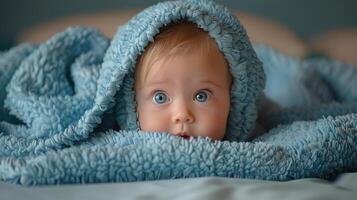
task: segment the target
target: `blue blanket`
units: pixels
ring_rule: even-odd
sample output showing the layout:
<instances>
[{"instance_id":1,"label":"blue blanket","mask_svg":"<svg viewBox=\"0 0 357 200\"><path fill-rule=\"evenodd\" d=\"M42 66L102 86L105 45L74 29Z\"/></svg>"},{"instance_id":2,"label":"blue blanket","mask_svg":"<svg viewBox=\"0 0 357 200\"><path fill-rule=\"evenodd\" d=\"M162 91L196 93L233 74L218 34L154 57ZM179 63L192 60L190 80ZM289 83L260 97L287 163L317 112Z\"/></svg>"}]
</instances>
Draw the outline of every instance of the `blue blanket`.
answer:
<instances>
[{"instance_id":1,"label":"blue blanket","mask_svg":"<svg viewBox=\"0 0 357 200\"><path fill-rule=\"evenodd\" d=\"M357 170L357 67L339 62L325 59L314 59L298 60L265 46L252 46L244 29L236 18L224 7L207 0L185 0L160 3L143 11L118 30L117 34L110 40L94 29L79 27L70 28L54 36L46 42L38 45L22 44L0 55L0 180L25 185L79 183L117 182L209 176L233 177L272 180L287 180L308 177L330 178L340 173ZM231 108L225 141L213 141L207 138L199 137L187 140L160 132L144 133L138 130L133 90L133 74L137 57L164 25L181 20L192 21L205 30L214 38L228 62L234 80L231 93ZM250 136L257 124L262 125L266 132L252 141ZM267 99L279 105L278 109L272 109Z\"/></svg>"}]
</instances>

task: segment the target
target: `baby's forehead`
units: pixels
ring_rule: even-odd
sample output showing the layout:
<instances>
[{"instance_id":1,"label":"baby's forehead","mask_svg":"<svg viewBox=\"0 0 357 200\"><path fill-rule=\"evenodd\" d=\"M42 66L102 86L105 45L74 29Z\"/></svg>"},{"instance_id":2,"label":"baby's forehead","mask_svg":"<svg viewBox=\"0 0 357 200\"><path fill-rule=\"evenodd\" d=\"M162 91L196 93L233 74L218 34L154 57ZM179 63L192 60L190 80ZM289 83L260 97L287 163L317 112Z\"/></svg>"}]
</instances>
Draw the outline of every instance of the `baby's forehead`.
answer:
<instances>
[{"instance_id":1,"label":"baby's forehead","mask_svg":"<svg viewBox=\"0 0 357 200\"><path fill-rule=\"evenodd\" d=\"M170 66L170 63L178 60L179 59L186 60L187 58L191 58L193 54L197 58L196 60L202 63L202 65L210 66L218 60L222 61L228 68L228 63L224 56L224 55L219 49L217 45L212 45L208 48L206 48L192 47L183 51L177 51L173 53L166 53L164 52L157 56L153 56L149 57L147 61L144 65L140 66L141 68L146 69L142 71L146 71L149 70L154 66L158 66L158 63L162 63L166 64L163 66Z\"/></svg>"},{"instance_id":2,"label":"baby's forehead","mask_svg":"<svg viewBox=\"0 0 357 200\"><path fill-rule=\"evenodd\" d=\"M157 38L155 36L154 42L148 45L138 61L135 71L136 75L135 79L139 78L144 81L152 70L156 75L161 68L171 68L175 67L170 64L171 62L176 61L175 59L179 58L184 60L188 57L195 55L197 56L196 65L199 61L200 66L207 66L203 70L207 70L213 67L217 60L221 61L226 68L228 68L228 63L224 57L223 53L220 50L215 40L210 36L208 32L201 30L197 32L198 26L190 24L183 24L185 28L178 28L182 25L177 26L173 26L158 34L161 37ZM172 28L178 31L172 32ZM158 65L158 63L166 63L164 64ZM177 32L183 33L181 35Z\"/></svg>"},{"instance_id":3,"label":"baby's forehead","mask_svg":"<svg viewBox=\"0 0 357 200\"><path fill-rule=\"evenodd\" d=\"M198 53L200 52L193 52L190 54L178 54L164 57L159 59L150 66L147 66L146 68L139 70L138 74L136 77L136 82L140 81L141 84L158 83L162 83L168 80L177 80L177 76L185 77L185 80L189 80L194 79L201 82L230 82L231 76L229 72L227 63L222 55L215 55L211 56Z\"/></svg>"}]
</instances>

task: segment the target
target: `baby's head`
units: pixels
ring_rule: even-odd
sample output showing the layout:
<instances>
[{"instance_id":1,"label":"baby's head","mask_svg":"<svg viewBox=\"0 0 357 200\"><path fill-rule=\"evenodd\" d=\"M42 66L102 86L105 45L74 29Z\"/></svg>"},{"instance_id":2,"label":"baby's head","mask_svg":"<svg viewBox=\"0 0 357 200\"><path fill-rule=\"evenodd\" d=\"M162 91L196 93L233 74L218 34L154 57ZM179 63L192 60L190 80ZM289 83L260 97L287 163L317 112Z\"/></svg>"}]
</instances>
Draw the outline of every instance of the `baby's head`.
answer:
<instances>
[{"instance_id":1,"label":"baby's head","mask_svg":"<svg viewBox=\"0 0 357 200\"><path fill-rule=\"evenodd\" d=\"M183 137L196 136L206 136L216 140L222 139L225 135L230 107L230 89L232 81L228 65L223 55L220 51L214 39L211 38L208 33L203 30L198 28L196 24L188 22L181 22L171 24L163 28L158 35L155 36L154 42L149 45L139 59L136 67L135 78L135 96L137 104L137 110L140 129L144 131L160 131Z\"/></svg>"},{"instance_id":2,"label":"baby's head","mask_svg":"<svg viewBox=\"0 0 357 200\"><path fill-rule=\"evenodd\" d=\"M116 105L116 119L121 129L135 132L140 129L144 131L165 132L182 135L204 136L231 141L246 141L255 127L258 114L258 101L263 94L265 79L264 71L244 28L236 18L225 7L208 0L179 0L175 1L166 1L146 9L119 28L112 40L103 61L101 74L98 82L101 86L97 93L95 108L100 112Z\"/></svg>"}]
</instances>

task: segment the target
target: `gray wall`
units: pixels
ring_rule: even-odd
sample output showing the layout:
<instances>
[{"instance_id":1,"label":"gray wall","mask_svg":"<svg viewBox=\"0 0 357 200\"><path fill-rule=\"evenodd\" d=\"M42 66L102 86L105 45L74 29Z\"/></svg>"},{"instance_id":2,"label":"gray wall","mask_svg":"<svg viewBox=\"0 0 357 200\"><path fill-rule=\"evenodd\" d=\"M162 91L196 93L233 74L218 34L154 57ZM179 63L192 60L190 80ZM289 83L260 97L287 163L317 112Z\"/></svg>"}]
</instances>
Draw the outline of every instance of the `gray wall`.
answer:
<instances>
[{"instance_id":1,"label":"gray wall","mask_svg":"<svg viewBox=\"0 0 357 200\"><path fill-rule=\"evenodd\" d=\"M231 9L238 9L265 16L280 22L292 29L302 37L306 39L317 33L333 28L347 26L353 26L357 27L357 0L234 0L218 0L216 1L227 6ZM63 16L94 11L100 11L108 9L122 9L140 7L146 7L160 1L156 0L63 0L0 0L0 50L6 49L13 46L17 34L25 28L41 22Z\"/></svg>"}]
</instances>

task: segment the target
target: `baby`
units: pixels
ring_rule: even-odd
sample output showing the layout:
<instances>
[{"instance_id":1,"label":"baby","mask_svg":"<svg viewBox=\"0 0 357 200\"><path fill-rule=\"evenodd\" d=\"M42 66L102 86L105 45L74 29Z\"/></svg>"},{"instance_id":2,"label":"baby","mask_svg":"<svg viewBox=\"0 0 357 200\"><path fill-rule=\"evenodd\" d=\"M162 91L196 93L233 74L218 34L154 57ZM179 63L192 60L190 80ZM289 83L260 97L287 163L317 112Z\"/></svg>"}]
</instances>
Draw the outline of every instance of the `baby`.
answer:
<instances>
[{"instance_id":1,"label":"baby","mask_svg":"<svg viewBox=\"0 0 357 200\"><path fill-rule=\"evenodd\" d=\"M232 79L227 62L223 55L220 51L214 39L209 36L209 34L195 24L190 22L182 21L183 22L173 23L163 28L158 35L155 36L154 42L148 45L144 52L138 60L135 73L135 96L137 104L137 110L140 129L144 131L157 131L164 132L186 138L198 136L205 136L215 140L221 140L225 136L230 106L230 90L232 83Z\"/></svg>"}]
</instances>

